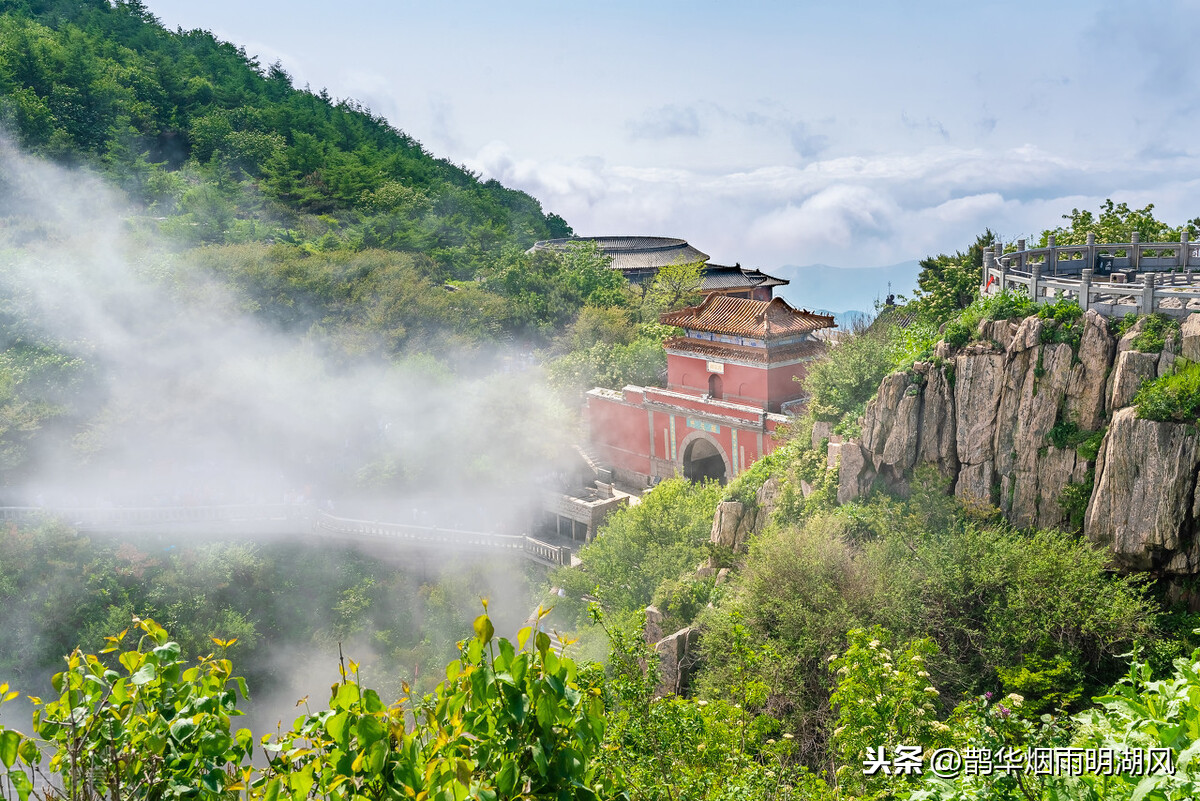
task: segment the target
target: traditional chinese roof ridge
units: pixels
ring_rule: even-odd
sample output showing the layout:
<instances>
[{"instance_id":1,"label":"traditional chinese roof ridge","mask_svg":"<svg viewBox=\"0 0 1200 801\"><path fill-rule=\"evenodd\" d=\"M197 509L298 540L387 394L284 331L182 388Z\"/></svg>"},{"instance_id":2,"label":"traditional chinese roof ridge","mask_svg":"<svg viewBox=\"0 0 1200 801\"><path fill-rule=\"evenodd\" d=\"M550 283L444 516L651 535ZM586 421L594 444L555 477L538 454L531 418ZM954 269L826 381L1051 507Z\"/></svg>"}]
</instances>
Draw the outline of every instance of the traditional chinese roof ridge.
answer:
<instances>
[{"instance_id":1,"label":"traditional chinese roof ridge","mask_svg":"<svg viewBox=\"0 0 1200 801\"><path fill-rule=\"evenodd\" d=\"M703 280L702 291L737 289L743 288L770 287L786 285L790 281L773 277L755 269L744 268L739 265L729 266L708 263L703 266L702 274Z\"/></svg>"},{"instance_id":2,"label":"traditional chinese roof ridge","mask_svg":"<svg viewBox=\"0 0 1200 801\"><path fill-rule=\"evenodd\" d=\"M539 241L532 246L531 251L544 250L562 251L572 243L581 242L593 242L611 258L611 268L619 270L639 270L656 269L673 264L705 263L709 256L682 239L666 237L638 236L592 236L588 237L573 237Z\"/></svg>"},{"instance_id":3,"label":"traditional chinese roof ridge","mask_svg":"<svg viewBox=\"0 0 1200 801\"><path fill-rule=\"evenodd\" d=\"M764 364L808 357L824 353L828 345L822 340L809 340L790 344L770 349L758 348L684 337L674 337L664 341L664 348L669 351L678 351L715 360L740 360Z\"/></svg>"},{"instance_id":4,"label":"traditional chinese roof ridge","mask_svg":"<svg viewBox=\"0 0 1200 801\"><path fill-rule=\"evenodd\" d=\"M820 315L804 310L797 310L778 297L767 302L733 297L711 292L701 304L666 313L659 318L662 323L698 331L761 338L785 336L835 327L832 315Z\"/></svg>"}]
</instances>

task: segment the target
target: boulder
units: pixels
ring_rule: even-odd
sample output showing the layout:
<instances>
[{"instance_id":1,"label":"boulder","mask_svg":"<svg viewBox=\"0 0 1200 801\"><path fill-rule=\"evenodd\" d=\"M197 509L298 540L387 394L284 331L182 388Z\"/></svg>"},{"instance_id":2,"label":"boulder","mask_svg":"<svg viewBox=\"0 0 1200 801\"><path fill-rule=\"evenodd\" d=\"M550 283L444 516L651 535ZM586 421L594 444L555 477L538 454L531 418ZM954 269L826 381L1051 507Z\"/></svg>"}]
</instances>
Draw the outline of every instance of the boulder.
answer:
<instances>
[{"instance_id":1,"label":"boulder","mask_svg":"<svg viewBox=\"0 0 1200 801\"><path fill-rule=\"evenodd\" d=\"M1001 350L1008 350L1018 327L1008 320L997 320L981 325L981 334L982 338L996 343Z\"/></svg>"},{"instance_id":2,"label":"boulder","mask_svg":"<svg viewBox=\"0 0 1200 801\"><path fill-rule=\"evenodd\" d=\"M1175 372L1177 359L1179 358L1174 351L1164 348L1158 357L1156 376L1161 377L1168 375Z\"/></svg>"},{"instance_id":3,"label":"boulder","mask_svg":"<svg viewBox=\"0 0 1200 801\"><path fill-rule=\"evenodd\" d=\"M852 440L843 444L840 450L839 471L839 482L837 499L840 505L865 495L873 483L876 475L873 463L864 449L856 442Z\"/></svg>"},{"instance_id":4,"label":"boulder","mask_svg":"<svg viewBox=\"0 0 1200 801\"><path fill-rule=\"evenodd\" d=\"M1115 366L1109 381L1108 395L1109 395L1108 405L1110 409L1118 409L1128 406L1144 381L1157 376L1158 354L1140 352L1133 350L1118 352Z\"/></svg>"},{"instance_id":5,"label":"boulder","mask_svg":"<svg viewBox=\"0 0 1200 801\"><path fill-rule=\"evenodd\" d=\"M1181 326L1180 354L1185 358L1194 362L1200 362L1200 313L1191 313L1183 322Z\"/></svg>"},{"instance_id":6,"label":"boulder","mask_svg":"<svg viewBox=\"0 0 1200 801\"><path fill-rule=\"evenodd\" d=\"M833 423L825 421L814 421L811 440L813 449L818 449L822 440L829 440L833 431Z\"/></svg>"},{"instance_id":7,"label":"boulder","mask_svg":"<svg viewBox=\"0 0 1200 801\"><path fill-rule=\"evenodd\" d=\"M699 629L690 627L678 631L656 643L654 647L659 658L660 678L656 693L660 696L672 694L686 696L690 688L691 679L694 674L698 660Z\"/></svg>"},{"instance_id":8,"label":"boulder","mask_svg":"<svg viewBox=\"0 0 1200 801\"><path fill-rule=\"evenodd\" d=\"M952 476L957 473L959 465L955 439L954 392L946 376L944 368L933 368L928 371L922 400L919 424L916 429L919 433L917 456L919 461L936 465L943 475Z\"/></svg>"},{"instance_id":9,"label":"boulder","mask_svg":"<svg viewBox=\"0 0 1200 801\"><path fill-rule=\"evenodd\" d=\"M754 532L761 532L766 526L777 505L783 489L783 483L778 477L772 476L765 481L756 494L756 501L757 509L752 528Z\"/></svg>"},{"instance_id":10,"label":"boulder","mask_svg":"<svg viewBox=\"0 0 1200 801\"><path fill-rule=\"evenodd\" d=\"M1127 408L1115 412L1096 465L1096 484L1086 514L1084 534L1094 542L1109 549L1116 567L1126 570L1158 570L1182 573L1195 571L1196 562L1195 511L1200 510L1196 481L1197 468L1200 464L1200 432L1188 424L1137 419L1135 409Z\"/></svg>"},{"instance_id":11,"label":"boulder","mask_svg":"<svg viewBox=\"0 0 1200 801\"><path fill-rule=\"evenodd\" d=\"M646 607L644 611L645 618L644 627L644 638L648 644L655 644L662 640L664 636L663 625L665 618L664 614L654 606L652 605Z\"/></svg>"},{"instance_id":12,"label":"boulder","mask_svg":"<svg viewBox=\"0 0 1200 801\"><path fill-rule=\"evenodd\" d=\"M741 502L733 501L725 501L718 504L710 536L710 543L728 548L736 552L745 540L739 540L739 533L744 515L744 506Z\"/></svg>"},{"instance_id":13,"label":"boulder","mask_svg":"<svg viewBox=\"0 0 1200 801\"><path fill-rule=\"evenodd\" d=\"M1034 349L1040 344L1043 325L1042 319L1036 316L1030 316L1020 321L1006 350L1008 354Z\"/></svg>"},{"instance_id":14,"label":"boulder","mask_svg":"<svg viewBox=\"0 0 1200 801\"><path fill-rule=\"evenodd\" d=\"M1135 323L1120 339L1117 344L1117 352L1119 353L1134 350L1133 341L1146 327L1147 317L1141 316Z\"/></svg>"},{"instance_id":15,"label":"boulder","mask_svg":"<svg viewBox=\"0 0 1200 801\"><path fill-rule=\"evenodd\" d=\"M841 442L836 442L830 441L827 450L827 462L826 466L828 470L837 469L841 456L841 451L845 443Z\"/></svg>"},{"instance_id":16,"label":"boulder","mask_svg":"<svg viewBox=\"0 0 1200 801\"><path fill-rule=\"evenodd\" d=\"M1105 422L1106 399L1105 382L1116 350L1116 342L1109 332L1106 320L1094 310L1089 310L1082 319L1083 330L1078 353L1078 361L1073 367L1067 390L1065 409L1067 419L1072 419L1084 430L1098 430Z\"/></svg>"}]
</instances>

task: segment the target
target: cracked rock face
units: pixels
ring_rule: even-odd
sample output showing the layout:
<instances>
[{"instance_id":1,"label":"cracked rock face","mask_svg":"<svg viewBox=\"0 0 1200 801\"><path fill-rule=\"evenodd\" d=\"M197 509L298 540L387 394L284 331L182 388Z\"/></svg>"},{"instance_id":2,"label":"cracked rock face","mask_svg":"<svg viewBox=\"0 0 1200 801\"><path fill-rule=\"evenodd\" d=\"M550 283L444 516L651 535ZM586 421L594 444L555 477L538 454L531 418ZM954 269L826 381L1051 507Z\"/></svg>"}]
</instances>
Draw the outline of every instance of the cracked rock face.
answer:
<instances>
[{"instance_id":1,"label":"cracked rock face","mask_svg":"<svg viewBox=\"0 0 1200 801\"><path fill-rule=\"evenodd\" d=\"M1198 502L1196 475L1200 464L1200 432L1188 424L1138 420L1135 409L1125 408L1114 415L1097 463L1097 484L1086 514L1085 532L1092 541L1109 548L1118 567L1131 570L1169 570L1173 572L1195 572L1197 560L1196 511Z\"/></svg>"},{"instance_id":2,"label":"cracked rock face","mask_svg":"<svg viewBox=\"0 0 1200 801\"><path fill-rule=\"evenodd\" d=\"M1131 345L1144 326L1141 321L1118 342L1109 332L1106 319L1091 310L1076 323L1082 328L1077 352L1066 344L1043 343L1043 319L981 323L978 333L981 339L956 352L939 342L937 363L917 363L911 372L888 375L862 417L862 440L841 443L829 458L840 463L838 499L841 504L866 494L878 478L895 487L906 483L915 467L930 463L951 479L957 497L996 504L1012 524L1053 528L1068 522L1059 498L1067 485L1083 483L1094 468L1095 486L1083 523L1086 536L1112 550L1114 564L1122 569L1184 574L1200 573L1200 490L1195 477L1200 468L1200 431L1188 425L1140 420L1128 405L1144 381L1172 371L1177 355L1200 361L1200 313L1189 316L1178 339L1170 338L1162 354L1139 353ZM1050 430L1066 422L1082 433L1109 427L1095 465L1089 462L1071 445L1059 449L1049 439Z\"/></svg>"}]
</instances>

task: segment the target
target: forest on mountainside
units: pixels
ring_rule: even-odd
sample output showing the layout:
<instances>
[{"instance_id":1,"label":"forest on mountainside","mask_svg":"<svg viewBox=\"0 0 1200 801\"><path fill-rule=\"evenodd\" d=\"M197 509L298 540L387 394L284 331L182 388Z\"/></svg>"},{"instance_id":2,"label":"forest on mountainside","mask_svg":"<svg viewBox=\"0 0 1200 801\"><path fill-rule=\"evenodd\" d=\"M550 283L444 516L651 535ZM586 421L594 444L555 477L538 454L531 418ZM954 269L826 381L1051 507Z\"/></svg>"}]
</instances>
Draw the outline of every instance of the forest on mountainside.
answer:
<instances>
[{"instance_id":1,"label":"forest on mountainside","mask_svg":"<svg viewBox=\"0 0 1200 801\"><path fill-rule=\"evenodd\" d=\"M181 241L196 244L279 242L314 250L375 248L428 255L457 279L473 278L507 244L525 249L536 240L570 235L570 229L560 217L545 214L536 200L428 153L419 143L355 101L295 87L279 65L260 65L240 48L201 30L169 32L138 2L30 2L7 0L0 4L0 117L24 149L57 161L97 169L121 187L135 204Z\"/></svg>"}]
</instances>

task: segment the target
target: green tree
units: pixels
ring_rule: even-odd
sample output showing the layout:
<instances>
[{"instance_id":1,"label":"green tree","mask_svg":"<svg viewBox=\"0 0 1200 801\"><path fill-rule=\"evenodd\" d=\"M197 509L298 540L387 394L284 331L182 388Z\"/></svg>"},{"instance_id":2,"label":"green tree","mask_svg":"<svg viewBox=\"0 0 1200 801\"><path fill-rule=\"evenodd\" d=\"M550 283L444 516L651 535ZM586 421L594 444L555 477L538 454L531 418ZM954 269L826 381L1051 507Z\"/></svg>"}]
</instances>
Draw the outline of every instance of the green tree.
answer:
<instances>
[{"instance_id":1,"label":"green tree","mask_svg":"<svg viewBox=\"0 0 1200 801\"><path fill-rule=\"evenodd\" d=\"M1069 214L1063 214L1063 219L1068 221L1068 225L1042 231L1037 247L1047 247L1049 235L1055 235L1057 245L1085 245L1088 233L1093 234L1097 243L1118 243L1131 241L1132 233L1136 231L1142 242L1165 242L1178 241L1181 230L1187 230L1193 242L1200 227L1200 217L1189 220L1181 226L1169 226L1153 216L1154 204L1148 204L1140 209L1132 209L1125 203L1116 204L1110 199L1106 199L1097 214L1087 210L1073 209Z\"/></svg>"},{"instance_id":2,"label":"green tree","mask_svg":"<svg viewBox=\"0 0 1200 801\"><path fill-rule=\"evenodd\" d=\"M914 303L918 311L929 320L939 325L971 304L978 293L982 278L983 250L996 244L996 235L989 229L977 237L975 242L966 251L927 257L920 261L920 270L917 280L918 288L914 294Z\"/></svg>"},{"instance_id":3,"label":"green tree","mask_svg":"<svg viewBox=\"0 0 1200 801\"><path fill-rule=\"evenodd\" d=\"M557 571L551 579L577 598L589 593L599 600L607 613L614 616L640 610L652 601L655 590L663 580L677 578L683 571L694 568L703 558L721 488L716 483L694 484L680 477L664 481L644 495L640 503L614 513L605 522L597 538L579 551L581 566Z\"/></svg>"},{"instance_id":4,"label":"green tree","mask_svg":"<svg viewBox=\"0 0 1200 801\"><path fill-rule=\"evenodd\" d=\"M643 319L652 323L660 314L698 303L702 297L701 289L703 284L703 263L699 262L675 263L660 267L646 291L643 301Z\"/></svg>"}]
</instances>

